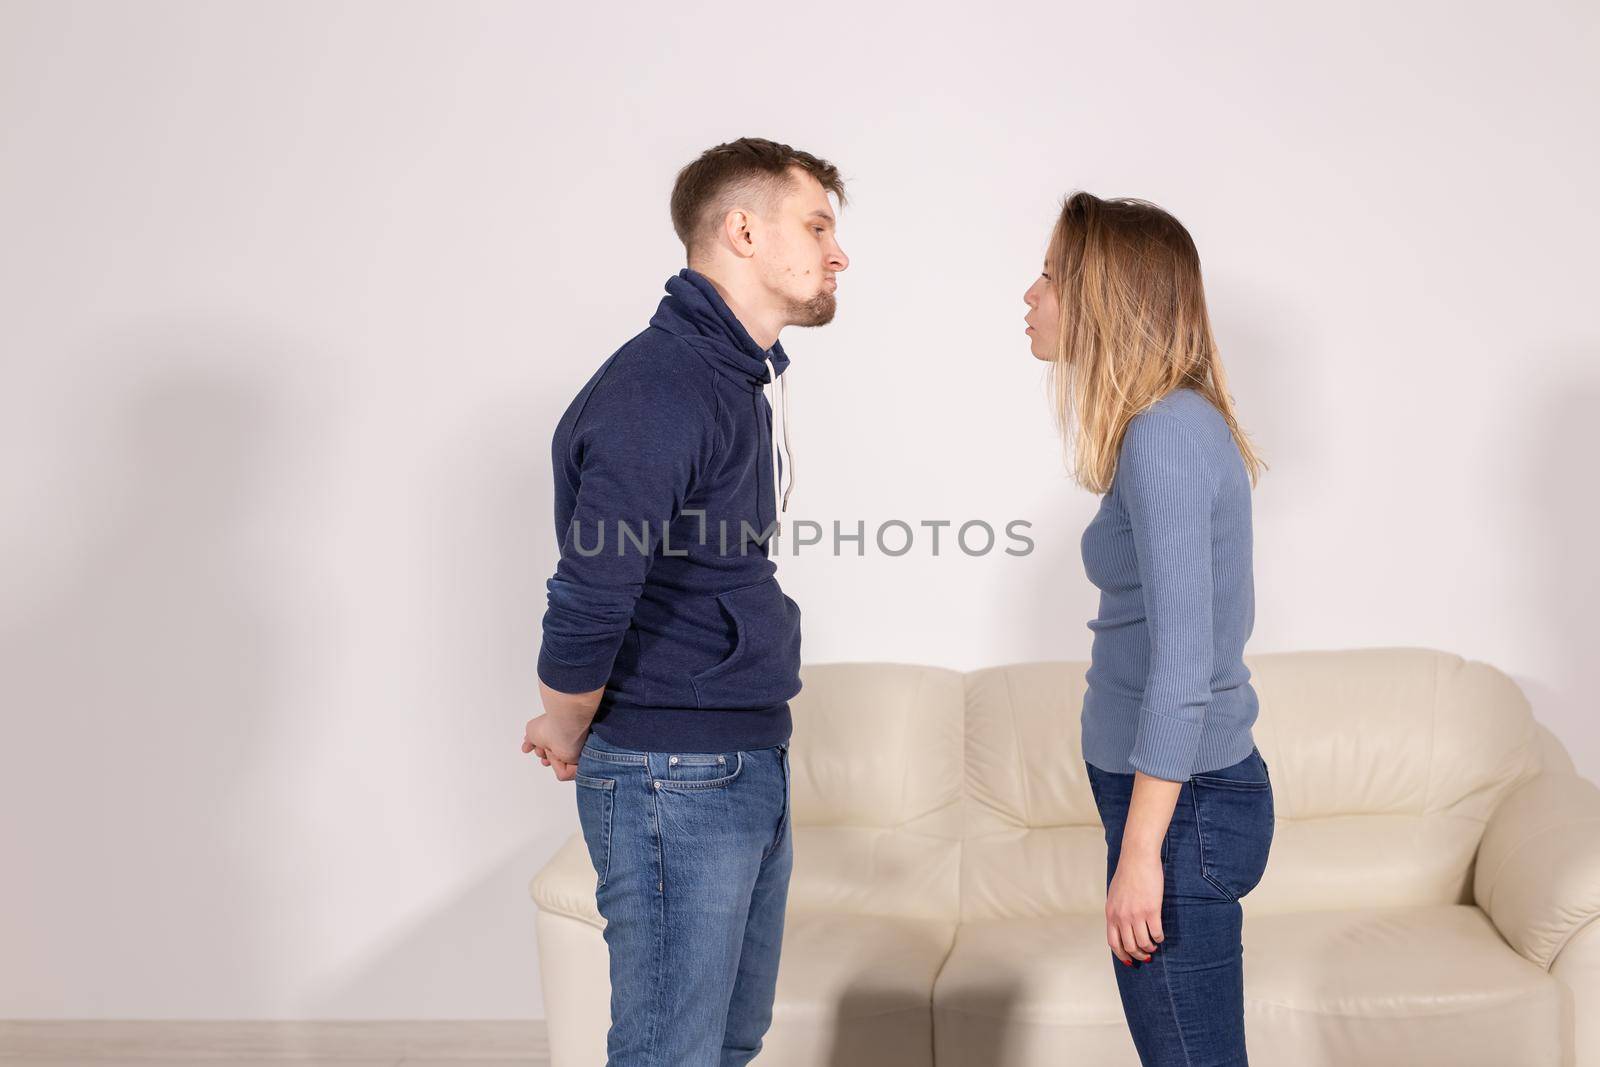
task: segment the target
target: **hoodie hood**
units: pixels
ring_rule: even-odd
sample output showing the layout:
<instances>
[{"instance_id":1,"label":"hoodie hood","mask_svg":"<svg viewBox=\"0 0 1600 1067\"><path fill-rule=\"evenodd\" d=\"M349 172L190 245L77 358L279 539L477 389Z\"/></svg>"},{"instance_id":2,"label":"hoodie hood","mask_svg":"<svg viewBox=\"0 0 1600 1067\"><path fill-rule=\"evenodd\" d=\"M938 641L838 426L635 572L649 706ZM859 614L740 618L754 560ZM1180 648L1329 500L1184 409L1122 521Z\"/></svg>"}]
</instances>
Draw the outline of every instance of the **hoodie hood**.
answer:
<instances>
[{"instance_id":1,"label":"hoodie hood","mask_svg":"<svg viewBox=\"0 0 1600 1067\"><path fill-rule=\"evenodd\" d=\"M753 339L706 276L690 268L685 268L665 282L667 294L660 303L649 324L683 339L724 376L757 390L783 373L790 360L776 340L770 349L762 349Z\"/></svg>"},{"instance_id":2,"label":"hoodie hood","mask_svg":"<svg viewBox=\"0 0 1600 1067\"><path fill-rule=\"evenodd\" d=\"M721 375L759 395L763 393L763 385L770 383L778 395L776 404L769 403L767 434L770 450L769 470L772 483L774 514L787 511L787 501L794 484L793 450L790 444L787 380L780 377L791 362L778 341L768 349L761 349L726 303L709 278L688 267L666 281L667 296L663 298L649 324L677 336L691 346Z\"/></svg>"}]
</instances>

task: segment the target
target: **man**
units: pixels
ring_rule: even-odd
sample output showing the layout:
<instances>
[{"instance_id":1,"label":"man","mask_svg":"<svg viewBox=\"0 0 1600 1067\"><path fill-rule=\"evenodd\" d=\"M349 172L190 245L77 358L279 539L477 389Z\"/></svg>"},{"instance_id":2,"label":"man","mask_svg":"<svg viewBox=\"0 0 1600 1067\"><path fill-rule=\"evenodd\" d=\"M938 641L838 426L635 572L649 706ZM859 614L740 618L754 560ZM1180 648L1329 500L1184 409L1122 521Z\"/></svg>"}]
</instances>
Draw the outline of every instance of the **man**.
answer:
<instances>
[{"instance_id":1,"label":"man","mask_svg":"<svg viewBox=\"0 0 1600 1067\"><path fill-rule=\"evenodd\" d=\"M744 1065L759 1053L771 1016L792 857L789 793L789 700L800 691L800 612L778 586L770 549L794 464L780 462L773 413L762 386L779 390L788 359L777 339L785 325L821 326L834 318L836 277L849 263L837 240L829 192L844 206L844 186L834 165L785 145L749 137L710 149L678 174L671 200L672 222L686 249L688 268L671 278L651 324L604 362L563 415L553 442L560 564L551 580L538 665L544 714L528 722L522 750L536 753L563 780L575 780L580 821L597 874L597 904L605 919L612 991L608 1057L610 1067Z\"/></svg>"}]
</instances>

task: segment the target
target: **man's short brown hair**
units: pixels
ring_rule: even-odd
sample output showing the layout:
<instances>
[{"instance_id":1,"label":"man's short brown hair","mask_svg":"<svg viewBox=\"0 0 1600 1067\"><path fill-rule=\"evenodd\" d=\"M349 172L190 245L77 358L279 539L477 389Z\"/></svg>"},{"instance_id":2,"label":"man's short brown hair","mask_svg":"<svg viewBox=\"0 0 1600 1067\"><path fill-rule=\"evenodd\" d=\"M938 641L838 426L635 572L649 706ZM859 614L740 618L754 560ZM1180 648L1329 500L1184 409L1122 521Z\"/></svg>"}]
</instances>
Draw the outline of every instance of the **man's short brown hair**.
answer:
<instances>
[{"instance_id":1,"label":"man's short brown hair","mask_svg":"<svg viewBox=\"0 0 1600 1067\"><path fill-rule=\"evenodd\" d=\"M679 171L670 197L672 225L691 256L700 242L711 234L715 225L741 198L751 197L758 210L771 210L792 187L791 168L798 167L813 176L826 191L833 193L841 207L846 203L843 181L834 164L803 151L765 139L747 137L713 147Z\"/></svg>"}]
</instances>

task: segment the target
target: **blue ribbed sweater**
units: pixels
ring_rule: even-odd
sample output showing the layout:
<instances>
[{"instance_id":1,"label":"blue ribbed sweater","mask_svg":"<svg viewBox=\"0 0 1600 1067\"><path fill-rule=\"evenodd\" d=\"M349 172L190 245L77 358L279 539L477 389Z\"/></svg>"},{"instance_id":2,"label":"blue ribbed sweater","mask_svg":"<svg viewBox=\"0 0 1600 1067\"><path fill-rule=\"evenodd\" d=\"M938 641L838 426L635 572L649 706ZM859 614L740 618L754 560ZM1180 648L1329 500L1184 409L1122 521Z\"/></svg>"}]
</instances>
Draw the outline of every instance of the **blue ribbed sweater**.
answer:
<instances>
[{"instance_id":1,"label":"blue ribbed sweater","mask_svg":"<svg viewBox=\"0 0 1600 1067\"><path fill-rule=\"evenodd\" d=\"M1184 387L1172 391L1128 422L1112 484L1080 541L1086 574L1101 593L1098 616L1088 624L1094 635L1081 723L1084 759L1100 769L1121 773L1141 772L1175 781L1238 762L1251 753L1258 701L1242 654L1254 622L1250 480L1244 462L1220 412L1201 393Z\"/></svg>"}]
</instances>

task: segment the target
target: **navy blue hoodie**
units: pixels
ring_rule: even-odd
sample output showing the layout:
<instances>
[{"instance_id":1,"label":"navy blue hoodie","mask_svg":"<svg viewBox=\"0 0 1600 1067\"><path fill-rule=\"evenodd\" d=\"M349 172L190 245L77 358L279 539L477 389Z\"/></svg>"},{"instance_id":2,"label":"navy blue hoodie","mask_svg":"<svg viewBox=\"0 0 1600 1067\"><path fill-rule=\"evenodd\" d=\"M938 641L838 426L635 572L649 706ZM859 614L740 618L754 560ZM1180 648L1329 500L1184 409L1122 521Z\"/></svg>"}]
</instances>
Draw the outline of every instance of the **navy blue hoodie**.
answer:
<instances>
[{"instance_id":1,"label":"navy blue hoodie","mask_svg":"<svg viewBox=\"0 0 1600 1067\"><path fill-rule=\"evenodd\" d=\"M770 747L790 738L789 700L800 691L800 610L781 590L769 552L778 514L776 453L770 408L761 386L783 372L789 361L778 342L765 351L752 339L706 276L686 268L671 279L651 323L604 362L566 410L553 436L555 519L561 556L549 589L537 674L552 689L573 694L606 687L591 730L611 745L649 751L724 751Z\"/></svg>"}]
</instances>

